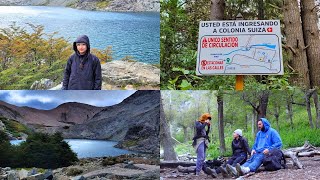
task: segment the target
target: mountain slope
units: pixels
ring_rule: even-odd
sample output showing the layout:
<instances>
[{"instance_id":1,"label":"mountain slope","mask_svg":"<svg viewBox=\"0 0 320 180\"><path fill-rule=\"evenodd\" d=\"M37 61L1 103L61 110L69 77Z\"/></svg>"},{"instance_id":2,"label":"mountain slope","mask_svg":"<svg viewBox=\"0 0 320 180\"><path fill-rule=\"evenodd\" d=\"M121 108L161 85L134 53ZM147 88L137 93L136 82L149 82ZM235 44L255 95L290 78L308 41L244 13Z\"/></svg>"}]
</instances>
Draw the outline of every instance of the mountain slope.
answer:
<instances>
[{"instance_id":1,"label":"mountain slope","mask_svg":"<svg viewBox=\"0 0 320 180\"><path fill-rule=\"evenodd\" d=\"M31 126L35 126L39 128L42 127L59 127L70 126L76 124L80 124L85 122L92 118L96 113L103 109L102 107L95 107L90 105L78 103L68 103L62 104L55 108L51 110L41 110L33 108L27 107L19 107L0 101L0 116L5 117L10 119L14 119L24 124Z\"/></svg>"},{"instance_id":2,"label":"mountain slope","mask_svg":"<svg viewBox=\"0 0 320 180\"><path fill-rule=\"evenodd\" d=\"M121 103L117 105L105 108L94 116L91 120L86 122L86 123L73 126L68 129L63 131L63 134L68 137L75 138L105 139L117 141L121 141L118 147L139 151L154 153L158 151L159 145L159 120L160 116L159 109L160 91L138 91L126 99Z\"/></svg>"}]
</instances>

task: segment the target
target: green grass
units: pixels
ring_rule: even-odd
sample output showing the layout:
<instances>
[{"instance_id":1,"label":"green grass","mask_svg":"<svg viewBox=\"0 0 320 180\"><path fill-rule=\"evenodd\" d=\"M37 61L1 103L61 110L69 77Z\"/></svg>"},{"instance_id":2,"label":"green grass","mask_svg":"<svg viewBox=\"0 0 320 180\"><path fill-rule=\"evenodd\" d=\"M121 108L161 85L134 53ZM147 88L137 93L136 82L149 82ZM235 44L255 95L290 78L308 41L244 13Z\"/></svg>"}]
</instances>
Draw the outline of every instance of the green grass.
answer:
<instances>
[{"instance_id":1,"label":"green grass","mask_svg":"<svg viewBox=\"0 0 320 180\"><path fill-rule=\"evenodd\" d=\"M7 132L8 131L16 137L19 137L20 136L20 132L24 133L28 135L30 135L32 132L27 126L20 123L16 121L12 120L2 117L0 117L0 120L5 124L6 128Z\"/></svg>"}]
</instances>

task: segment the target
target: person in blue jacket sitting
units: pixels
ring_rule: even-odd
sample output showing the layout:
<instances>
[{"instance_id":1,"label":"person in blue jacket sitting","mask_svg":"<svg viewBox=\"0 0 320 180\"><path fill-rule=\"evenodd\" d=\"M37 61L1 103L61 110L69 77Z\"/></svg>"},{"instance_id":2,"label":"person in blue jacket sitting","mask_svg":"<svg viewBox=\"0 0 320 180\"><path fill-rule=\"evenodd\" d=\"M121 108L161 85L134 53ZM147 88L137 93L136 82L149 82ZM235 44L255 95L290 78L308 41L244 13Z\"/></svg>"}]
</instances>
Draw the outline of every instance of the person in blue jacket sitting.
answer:
<instances>
[{"instance_id":1,"label":"person in blue jacket sitting","mask_svg":"<svg viewBox=\"0 0 320 180\"><path fill-rule=\"evenodd\" d=\"M282 146L282 141L279 134L275 129L271 128L271 126L267 119L263 118L262 118L258 121L258 125L259 131L256 136L256 137L251 153L251 158L247 161L241 166L240 164L237 164L235 168L229 165L227 165L227 170L231 172L234 176L241 176L250 172L254 172L259 168L263 161L264 157L268 154L270 150L276 148L280 149Z\"/></svg>"}]
</instances>

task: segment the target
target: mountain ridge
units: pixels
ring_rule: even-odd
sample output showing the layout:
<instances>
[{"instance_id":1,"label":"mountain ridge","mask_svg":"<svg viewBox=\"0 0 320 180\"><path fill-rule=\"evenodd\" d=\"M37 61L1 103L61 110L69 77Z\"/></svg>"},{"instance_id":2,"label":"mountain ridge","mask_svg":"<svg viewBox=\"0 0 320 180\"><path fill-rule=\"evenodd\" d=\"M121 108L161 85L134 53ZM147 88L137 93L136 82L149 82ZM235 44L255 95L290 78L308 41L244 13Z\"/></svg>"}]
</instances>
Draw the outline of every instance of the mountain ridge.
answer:
<instances>
[{"instance_id":1,"label":"mountain ridge","mask_svg":"<svg viewBox=\"0 0 320 180\"><path fill-rule=\"evenodd\" d=\"M117 0L103 0L105 1L99 0L0 0L0 5L5 6L7 5L12 6L12 5L19 6L59 6L70 7L78 9L90 10L107 11L111 11L132 12L148 12L146 11L155 12L160 12L160 0L121 0L123 1Z\"/></svg>"}]
</instances>

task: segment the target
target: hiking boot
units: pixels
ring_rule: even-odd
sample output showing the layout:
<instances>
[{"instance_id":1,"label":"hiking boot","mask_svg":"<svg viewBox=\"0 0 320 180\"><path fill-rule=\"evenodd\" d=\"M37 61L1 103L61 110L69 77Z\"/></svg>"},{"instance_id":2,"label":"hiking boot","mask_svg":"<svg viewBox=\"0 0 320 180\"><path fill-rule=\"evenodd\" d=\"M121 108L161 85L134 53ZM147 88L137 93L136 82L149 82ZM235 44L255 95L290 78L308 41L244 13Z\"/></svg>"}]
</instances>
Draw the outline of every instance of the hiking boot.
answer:
<instances>
[{"instance_id":1,"label":"hiking boot","mask_svg":"<svg viewBox=\"0 0 320 180\"><path fill-rule=\"evenodd\" d=\"M218 175L215 170L216 169L212 169L208 167L207 166L206 170L209 174L210 176L211 174L212 178L217 178L218 176Z\"/></svg>"},{"instance_id":2,"label":"hiking boot","mask_svg":"<svg viewBox=\"0 0 320 180\"><path fill-rule=\"evenodd\" d=\"M224 167L221 166L217 169L219 169L223 177L225 178L229 177L229 175L227 171Z\"/></svg>"},{"instance_id":3,"label":"hiking boot","mask_svg":"<svg viewBox=\"0 0 320 180\"><path fill-rule=\"evenodd\" d=\"M250 173L250 169L247 167L242 167L238 162L236 165L236 169L239 175L239 176L243 176L243 175L248 173L249 171Z\"/></svg>"},{"instance_id":4,"label":"hiking boot","mask_svg":"<svg viewBox=\"0 0 320 180\"><path fill-rule=\"evenodd\" d=\"M235 177L238 177L239 176L237 171L236 168L232 167L231 165L227 164L226 167L226 171L227 169L228 173Z\"/></svg>"}]
</instances>

